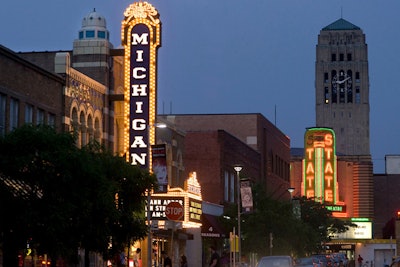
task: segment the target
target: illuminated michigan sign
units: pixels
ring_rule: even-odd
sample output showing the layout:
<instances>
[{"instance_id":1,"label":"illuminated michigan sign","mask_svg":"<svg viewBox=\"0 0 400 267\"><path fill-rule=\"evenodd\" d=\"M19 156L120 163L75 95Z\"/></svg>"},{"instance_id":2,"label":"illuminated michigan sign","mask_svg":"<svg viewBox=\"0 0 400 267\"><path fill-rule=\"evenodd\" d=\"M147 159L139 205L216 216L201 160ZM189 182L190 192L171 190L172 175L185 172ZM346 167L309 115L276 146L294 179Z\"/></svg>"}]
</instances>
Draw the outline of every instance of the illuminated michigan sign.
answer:
<instances>
[{"instance_id":1,"label":"illuminated michigan sign","mask_svg":"<svg viewBox=\"0 0 400 267\"><path fill-rule=\"evenodd\" d=\"M329 128L308 128L305 134L305 150L303 170L303 194L308 198L313 198L317 201L323 203L327 202L334 205L338 202L337 183L337 175L335 143L335 135L333 130Z\"/></svg>"},{"instance_id":2,"label":"illuminated michigan sign","mask_svg":"<svg viewBox=\"0 0 400 267\"><path fill-rule=\"evenodd\" d=\"M124 19L122 22L122 42L125 51L124 58L124 96L125 140L124 144L126 153L127 160L133 165L138 165L147 169L151 169L151 156L150 149L151 145L155 143L155 132L156 108L156 100L157 96L156 83L157 50L160 45L160 31L161 25L158 12L152 5L146 2L138 2L130 5L124 12Z\"/></svg>"}]
</instances>

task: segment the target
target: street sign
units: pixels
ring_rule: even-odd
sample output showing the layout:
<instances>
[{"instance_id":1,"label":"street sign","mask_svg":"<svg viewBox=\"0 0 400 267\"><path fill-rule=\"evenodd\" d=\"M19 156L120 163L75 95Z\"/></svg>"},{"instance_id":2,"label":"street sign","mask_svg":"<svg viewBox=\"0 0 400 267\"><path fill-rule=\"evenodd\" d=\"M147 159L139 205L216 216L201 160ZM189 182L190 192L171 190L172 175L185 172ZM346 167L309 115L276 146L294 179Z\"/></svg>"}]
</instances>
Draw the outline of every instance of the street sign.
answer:
<instances>
[{"instance_id":1,"label":"street sign","mask_svg":"<svg viewBox=\"0 0 400 267\"><path fill-rule=\"evenodd\" d=\"M182 205L178 202L171 202L166 206L165 213L167 219L175 221L182 220L184 216L184 209Z\"/></svg>"}]
</instances>

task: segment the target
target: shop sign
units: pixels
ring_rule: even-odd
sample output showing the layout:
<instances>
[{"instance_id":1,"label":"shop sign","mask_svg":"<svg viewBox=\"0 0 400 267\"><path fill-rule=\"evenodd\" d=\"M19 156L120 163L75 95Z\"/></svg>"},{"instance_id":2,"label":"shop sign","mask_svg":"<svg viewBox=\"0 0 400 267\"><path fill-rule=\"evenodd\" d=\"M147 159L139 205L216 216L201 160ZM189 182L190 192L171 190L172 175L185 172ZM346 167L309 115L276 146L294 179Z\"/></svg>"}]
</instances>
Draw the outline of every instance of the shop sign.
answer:
<instances>
[{"instance_id":1,"label":"shop sign","mask_svg":"<svg viewBox=\"0 0 400 267\"><path fill-rule=\"evenodd\" d=\"M189 198L189 221L199 223L201 223L202 205L202 201L197 199Z\"/></svg>"},{"instance_id":2,"label":"shop sign","mask_svg":"<svg viewBox=\"0 0 400 267\"><path fill-rule=\"evenodd\" d=\"M166 213L167 205L172 202L176 202L180 204L183 207L185 207L184 197L161 197L153 196L151 197L150 206L150 216L151 220L168 220ZM184 220L184 214L181 219L182 220ZM147 209L147 204L146 207ZM147 217L147 212L146 215Z\"/></svg>"},{"instance_id":3,"label":"shop sign","mask_svg":"<svg viewBox=\"0 0 400 267\"><path fill-rule=\"evenodd\" d=\"M355 221L351 222L357 226L355 227L349 227L349 228L346 232L342 233L336 233L335 235L331 236L331 239L372 239L372 222L353 222Z\"/></svg>"}]
</instances>

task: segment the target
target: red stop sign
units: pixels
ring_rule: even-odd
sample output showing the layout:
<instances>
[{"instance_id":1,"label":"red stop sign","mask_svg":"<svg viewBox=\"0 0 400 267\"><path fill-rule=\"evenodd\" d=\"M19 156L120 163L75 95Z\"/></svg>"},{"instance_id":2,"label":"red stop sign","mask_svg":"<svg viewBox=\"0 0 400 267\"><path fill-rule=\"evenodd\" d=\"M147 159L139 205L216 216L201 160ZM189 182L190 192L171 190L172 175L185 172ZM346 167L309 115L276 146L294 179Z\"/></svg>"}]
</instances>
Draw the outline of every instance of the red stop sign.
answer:
<instances>
[{"instance_id":1,"label":"red stop sign","mask_svg":"<svg viewBox=\"0 0 400 267\"><path fill-rule=\"evenodd\" d=\"M179 220L183 219L184 213L184 209L182 205L178 202L169 202L171 203L167 204L165 212L167 219L176 221Z\"/></svg>"}]
</instances>

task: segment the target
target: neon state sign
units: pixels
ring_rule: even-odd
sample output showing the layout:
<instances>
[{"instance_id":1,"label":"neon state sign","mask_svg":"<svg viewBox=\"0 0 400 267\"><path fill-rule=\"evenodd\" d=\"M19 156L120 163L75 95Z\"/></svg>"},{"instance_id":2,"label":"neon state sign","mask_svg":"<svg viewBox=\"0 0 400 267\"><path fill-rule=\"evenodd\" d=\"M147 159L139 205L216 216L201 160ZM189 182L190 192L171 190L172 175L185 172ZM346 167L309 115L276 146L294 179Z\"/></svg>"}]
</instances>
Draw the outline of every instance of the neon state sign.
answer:
<instances>
[{"instance_id":1,"label":"neon state sign","mask_svg":"<svg viewBox=\"0 0 400 267\"><path fill-rule=\"evenodd\" d=\"M337 194L336 190L337 176L336 163L335 140L334 130L327 128L311 128L306 131L305 138L305 155L303 169L304 170L303 177L303 181L304 195L308 198L313 198L317 201L323 203L327 202L333 204L337 204Z\"/></svg>"}]
</instances>

